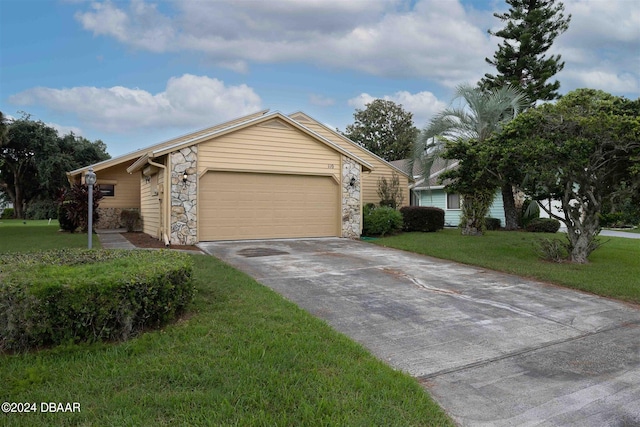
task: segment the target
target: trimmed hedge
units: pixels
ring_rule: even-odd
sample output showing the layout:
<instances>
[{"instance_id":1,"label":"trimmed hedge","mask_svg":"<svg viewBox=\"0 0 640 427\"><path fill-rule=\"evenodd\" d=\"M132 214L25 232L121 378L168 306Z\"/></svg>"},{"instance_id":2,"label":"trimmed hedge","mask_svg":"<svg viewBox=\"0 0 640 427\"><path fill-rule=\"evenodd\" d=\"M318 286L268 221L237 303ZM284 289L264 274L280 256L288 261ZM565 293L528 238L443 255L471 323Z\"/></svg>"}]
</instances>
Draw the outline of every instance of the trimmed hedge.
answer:
<instances>
[{"instance_id":1,"label":"trimmed hedge","mask_svg":"<svg viewBox=\"0 0 640 427\"><path fill-rule=\"evenodd\" d=\"M381 236L401 230L403 221L401 213L390 207L382 206L384 207L373 208L365 206L363 214L363 235L368 236Z\"/></svg>"},{"instance_id":2,"label":"trimmed hedge","mask_svg":"<svg viewBox=\"0 0 640 427\"><path fill-rule=\"evenodd\" d=\"M501 226L501 220L498 218L486 217L485 220L485 226L487 230L499 230Z\"/></svg>"},{"instance_id":3,"label":"trimmed hedge","mask_svg":"<svg viewBox=\"0 0 640 427\"><path fill-rule=\"evenodd\" d=\"M434 207L406 206L400 209L403 219L403 230L408 231L435 232L436 231L444 228L445 220L445 213L442 209Z\"/></svg>"},{"instance_id":4,"label":"trimmed hedge","mask_svg":"<svg viewBox=\"0 0 640 427\"><path fill-rule=\"evenodd\" d=\"M538 232L555 233L559 230L560 226L560 222L558 220L551 218L534 218L527 224L526 229L529 232Z\"/></svg>"},{"instance_id":5,"label":"trimmed hedge","mask_svg":"<svg viewBox=\"0 0 640 427\"><path fill-rule=\"evenodd\" d=\"M75 249L50 251L28 254L9 254L0 256L0 351L22 351L37 347L67 343L125 340L144 329L162 326L184 312L193 297L194 288L191 280L192 262L187 254L167 251L120 251Z\"/></svg>"}]
</instances>

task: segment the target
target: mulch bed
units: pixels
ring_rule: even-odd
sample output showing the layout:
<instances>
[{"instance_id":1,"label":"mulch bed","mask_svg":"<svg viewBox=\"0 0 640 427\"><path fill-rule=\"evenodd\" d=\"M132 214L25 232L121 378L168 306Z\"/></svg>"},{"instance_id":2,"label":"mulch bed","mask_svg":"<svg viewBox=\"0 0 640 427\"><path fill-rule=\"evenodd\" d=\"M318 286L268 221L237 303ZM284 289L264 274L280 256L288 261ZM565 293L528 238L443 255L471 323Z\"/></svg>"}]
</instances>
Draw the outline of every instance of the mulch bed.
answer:
<instances>
[{"instance_id":1,"label":"mulch bed","mask_svg":"<svg viewBox=\"0 0 640 427\"><path fill-rule=\"evenodd\" d=\"M134 245L139 248L156 248L160 249L165 248L164 241L155 238L147 234L140 232L127 232L123 233L119 233ZM171 245L170 249L188 250L202 252L197 246L191 245Z\"/></svg>"}]
</instances>

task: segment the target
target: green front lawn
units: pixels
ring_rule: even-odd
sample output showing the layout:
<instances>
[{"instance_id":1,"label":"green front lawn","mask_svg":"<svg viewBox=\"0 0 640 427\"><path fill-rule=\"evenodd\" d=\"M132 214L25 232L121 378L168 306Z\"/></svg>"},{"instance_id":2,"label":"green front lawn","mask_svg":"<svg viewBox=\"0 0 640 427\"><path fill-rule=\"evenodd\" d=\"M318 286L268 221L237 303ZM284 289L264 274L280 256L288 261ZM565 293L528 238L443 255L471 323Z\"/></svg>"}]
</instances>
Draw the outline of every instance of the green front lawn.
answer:
<instances>
[{"instance_id":1,"label":"green front lawn","mask_svg":"<svg viewBox=\"0 0 640 427\"><path fill-rule=\"evenodd\" d=\"M88 235L84 233L77 233L59 232L60 227L57 220L52 220L50 224L48 220L0 220L0 253L13 252L24 252L62 248L86 248L88 245ZM96 235L92 235L92 244L94 248L99 248L100 244Z\"/></svg>"},{"instance_id":2,"label":"green front lawn","mask_svg":"<svg viewBox=\"0 0 640 427\"><path fill-rule=\"evenodd\" d=\"M41 402L80 403L81 413L0 414L0 425L30 426L35 425L133 425L137 426L180 425L244 425L277 426L318 425L355 426L386 425L446 426L453 424L413 378L392 369L374 357L362 347L244 274L210 256L192 255L195 263L194 275L197 292L192 310L185 318L159 331L150 332L124 343L62 346L28 354L0 356L0 402L35 402L39 411ZM56 240L60 246L59 233L40 233L40 247L46 247L43 241ZM0 251L11 245L6 238L7 234L0 234ZM12 240L21 239L20 234L12 229ZM35 232L23 227L25 237Z\"/></svg>"},{"instance_id":3,"label":"green front lawn","mask_svg":"<svg viewBox=\"0 0 640 427\"><path fill-rule=\"evenodd\" d=\"M560 264L542 261L537 257L534 245L534 239L554 237L566 239L560 232L555 235L539 233L492 231L481 237L462 236L458 229L447 229L432 233L405 233L376 240L377 244L496 270L550 282L608 297L636 303L640 303L640 240L608 237L600 238L607 243L590 255L590 264L580 265L565 263Z\"/></svg>"}]
</instances>

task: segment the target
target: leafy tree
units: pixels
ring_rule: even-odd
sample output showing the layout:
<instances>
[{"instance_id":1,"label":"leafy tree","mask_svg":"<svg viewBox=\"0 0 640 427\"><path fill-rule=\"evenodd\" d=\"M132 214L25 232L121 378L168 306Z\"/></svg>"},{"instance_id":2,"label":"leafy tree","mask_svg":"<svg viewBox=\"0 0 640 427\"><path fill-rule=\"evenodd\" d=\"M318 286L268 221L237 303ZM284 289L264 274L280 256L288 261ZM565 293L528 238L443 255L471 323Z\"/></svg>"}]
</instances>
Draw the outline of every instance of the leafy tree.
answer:
<instances>
[{"instance_id":1,"label":"leafy tree","mask_svg":"<svg viewBox=\"0 0 640 427\"><path fill-rule=\"evenodd\" d=\"M441 181L449 182L446 187L449 192L459 193L462 197L461 214L462 235L483 235L486 227L485 219L495 196L499 183L495 175L488 171L486 154L482 149L483 147L474 140L465 140L447 144L442 154L442 158L453 159L458 159L457 167L441 174Z\"/></svg>"},{"instance_id":2,"label":"leafy tree","mask_svg":"<svg viewBox=\"0 0 640 427\"><path fill-rule=\"evenodd\" d=\"M485 144L490 156L502 163L499 167L506 170L505 164L516 165L528 177L523 184L523 189L535 200L551 199L560 201L564 217L555 215L545 204L540 206L551 216L566 224L570 261L585 264L590 253L598 247L596 237L600 231L599 218L605 199L622 194L637 195L640 191L640 117L636 102L591 89L579 89L566 95L555 104L545 104L529 110L507 125L502 133Z\"/></svg>"},{"instance_id":3,"label":"leafy tree","mask_svg":"<svg viewBox=\"0 0 640 427\"><path fill-rule=\"evenodd\" d=\"M14 205L16 218L24 218L29 205L35 202L54 204L58 190L62 187L68 187L65 172L93 163L111 158L106 152L106 145L100 141L91 142L83 138L71 134L59 137L56 130L39 121L32 120L28 114L24 114L21 118L5 124L6 133L0 142L0 190L7 194Z\"/></svg>"},{"instance_id":4,"label":"leafy tree","mask_svg":"<svg viewBox=\"0 0 640 427\"><path fill-rule=\"evenodd\" d=\"M388 161L406 159L411 155L412 149L419 132L413 123L413 117L412 113L405 111L402 106L388 100L376 99L365 106L364 110L356 109L354 116L355 122L347 126L343 135L377 155Z\"/></svg>"},{"instance_id":5,"label":"leafy tree","mask_svg":"<svg viewBox=\"0 0 640 427\"><path fill-rule=\"evenodd\" d=\"M422 131L414 150L413 161L421 161L423 171L430 171L434 159L439 156L460 161L457 169L443 176L455 181L447 187L452 190L458 190L463 197L470 217L466 218L467 226L463 227L463 234L475 235L483 232L484 217L475 217L487 212L492 199L487 202L486 193L494 194L499 185L498 176L492 175L488 169L489 165L480 161L480 157L475 154L475 146L481 145L519 112L525 105L524 95L515 88L508 86L486 92L470 85L462 85L457 88L455 99L460 101L460 105L453 105L434 116L427 127Z\"/></svg>"},{"instance_id":6,"label":"leafy tree","mask_svg":"<svg viewBox=\"0 0 640 427\"><path fill-rule=\"evenodd\" d=\"M0 168L0 184L13 203L16 218L24 218L25 210L30 201L37 196L40 184L35 156L39 153L48 153L52 151L57 139L57 132L43 123L30 120L29 116L25 115L21 118L10 123L7 127L7 133L0 147L0 157L2 161Z\"/></svg>"},{"instance_id":7,"label":"leafy tree","mask_svg":"<svg viewBox=\"0 0 640 427\"><path fill-rule=\"evenodd\" d=\"M494 32L489 29L489 34L503 39L492 59L484 58L488 63L496 67L498 74L486 74L479 84L485 91L509 85L520 87L525 94L531 107L538 101L546 101L558 99L559 81L549 82L547 81L564 68L564 64L561 60L561 55L546 57L545 54L558 36L568 29L571 15L565 17L563 4L554 0L505 0L510 6L508 13L493 13L496 18L505 23L504 28ZM518 213L513 192L514 186L512 182L503 182L501 188L505 214L505 229L518 229Z\"/></svg>"}]
</instances>

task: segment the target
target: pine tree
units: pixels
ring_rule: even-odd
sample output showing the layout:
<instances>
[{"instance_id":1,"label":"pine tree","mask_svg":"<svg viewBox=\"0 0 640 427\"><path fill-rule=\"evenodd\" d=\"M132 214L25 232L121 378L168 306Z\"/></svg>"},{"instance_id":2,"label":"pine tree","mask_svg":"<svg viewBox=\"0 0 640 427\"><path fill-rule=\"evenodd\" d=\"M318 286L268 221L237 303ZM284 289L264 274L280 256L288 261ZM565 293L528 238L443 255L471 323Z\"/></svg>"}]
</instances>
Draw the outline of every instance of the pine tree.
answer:
<instances>
[{"instance_id":1,"label":"pine tree","mask_svg":"<svg viewBox=\"0 0 640 427\"><path fill-rule=\"evenodd\" d=\"M495 32L488 30L489 34L503 39L492 59L484 58L488 63L496 67L498 72L495 76L487 73L478 85L484 90L496 89L509 85L520 87L526 96L530 106L535 106L537 101L549 101L559 98L558 90L560 86L560 81L546 82L564 68L560 55L545 56L556 37L568 29L571 15L565 17L563 3L552 0L505 0L510 6L508 13L494 13L495 17L506 23L504 28ZM504 182L501 188L505 214L505 229L518 229L518 211L516 207L512 183Z\"/></svg>"},{"instance_id":2,"label":"pine tree","mask_svg":"<svg viewBox=\"0 0 640 427\"><path fill-rule=\"evenodd\" d=\"M505 27L495 32L488 30L489 34L503 39L492 59L484 58L488 63L496 67L497 75L488 74L480 81L480 85L484 90L499 88L509 84L521 88L526 95L531 105L535 105L536 101L547 101L559 98L558 90L561 84L557 81L547 83L549 79L564 68L560 55L545 56L556 37L568 29L571 15L565 17L563 4L554 0L505 0L510 6L508 13L494 13L495 17L506 23Z\"/></svg>"}]
</instances>

